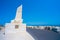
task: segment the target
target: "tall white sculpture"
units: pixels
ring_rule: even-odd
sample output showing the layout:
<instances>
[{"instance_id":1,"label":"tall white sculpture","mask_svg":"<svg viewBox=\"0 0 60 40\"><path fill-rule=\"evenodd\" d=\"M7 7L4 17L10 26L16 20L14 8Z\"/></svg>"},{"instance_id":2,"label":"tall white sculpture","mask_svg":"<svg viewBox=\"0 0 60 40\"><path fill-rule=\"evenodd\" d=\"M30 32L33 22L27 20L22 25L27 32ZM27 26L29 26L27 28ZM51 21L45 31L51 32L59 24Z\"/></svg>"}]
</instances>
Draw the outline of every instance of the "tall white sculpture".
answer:
<instances>
[{"instance_id":1,"label":"tall white sculpture","mask_svg":"<svg viewBox=\"0 0 60 40\"><path fill-rule=\"evenodd\" d=\"M23 22L22 15L22 4L21 6L17 8L16 16L15 19L11 20L11 23L6 23L5 27L6 25L5 29L6 27L5 32L6 33L14 33L22 31L26 31L26 24L21 23Z\"/></svg>"},{"instance_id":2,"label":"tall white sculpture","mask_svg":"<svg viewBox=\"0 0 60 40\"><path fill-rule=\"evenodd\" d=\"M15 13L17 13L15 19L16 21L17 19L20 20L22 19L22 4L21 6L17 8L17 12Z\"/></svg>"},{"instance_id":3,"label":"tall white sculpture","mask_svg":"<svg viewBox=\"0 0 60 40\"><path fill-rule=\"evenodd\" d=\"M11 23L6 23L5 26L5 34L6 40L34 40L34 39L26 30L26 24L22 23L23 22L22 15L22 5L18 7L17 10L15 19L11 20Z\"/></svg>"}]
</instances>

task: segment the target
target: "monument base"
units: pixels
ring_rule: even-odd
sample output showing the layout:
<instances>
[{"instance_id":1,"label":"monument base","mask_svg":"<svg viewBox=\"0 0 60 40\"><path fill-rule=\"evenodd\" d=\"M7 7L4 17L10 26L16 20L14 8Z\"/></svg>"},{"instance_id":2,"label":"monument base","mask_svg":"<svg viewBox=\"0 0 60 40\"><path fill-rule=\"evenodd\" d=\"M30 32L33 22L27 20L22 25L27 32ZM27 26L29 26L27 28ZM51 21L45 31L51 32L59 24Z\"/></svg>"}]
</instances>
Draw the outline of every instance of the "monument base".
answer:
<instances>
[{"instance_id":1,"label":"monument base","mask_svg":"<svg viewBox=\"0 0 60 40\"><path fill-rule=\"evenodd\" d=\"M5 34L8 33L13 33L22 32L26 32L26 24L16 23L6 23L5 28Z\"/></svg>"}]
</instances>

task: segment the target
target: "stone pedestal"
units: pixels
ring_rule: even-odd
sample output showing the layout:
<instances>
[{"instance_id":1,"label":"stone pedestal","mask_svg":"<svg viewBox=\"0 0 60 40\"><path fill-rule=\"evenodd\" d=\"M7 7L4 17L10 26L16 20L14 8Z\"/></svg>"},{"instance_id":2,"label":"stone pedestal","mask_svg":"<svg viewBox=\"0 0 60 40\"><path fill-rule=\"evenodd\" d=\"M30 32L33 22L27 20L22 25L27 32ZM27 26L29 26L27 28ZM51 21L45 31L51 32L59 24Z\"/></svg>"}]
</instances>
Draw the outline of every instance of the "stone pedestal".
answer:
<instances>
[{"instance_id":1,"label":"stone pedestal","mask_svg":"<svg viewBox=\"0 0 60 40\"><path fill-rule=\"evenodd\" d=\"M5 34L9 33L13 33L22 32L26 32L26 24L16 23L7 23L5 26Z\"/></svg>"}]
</instances>

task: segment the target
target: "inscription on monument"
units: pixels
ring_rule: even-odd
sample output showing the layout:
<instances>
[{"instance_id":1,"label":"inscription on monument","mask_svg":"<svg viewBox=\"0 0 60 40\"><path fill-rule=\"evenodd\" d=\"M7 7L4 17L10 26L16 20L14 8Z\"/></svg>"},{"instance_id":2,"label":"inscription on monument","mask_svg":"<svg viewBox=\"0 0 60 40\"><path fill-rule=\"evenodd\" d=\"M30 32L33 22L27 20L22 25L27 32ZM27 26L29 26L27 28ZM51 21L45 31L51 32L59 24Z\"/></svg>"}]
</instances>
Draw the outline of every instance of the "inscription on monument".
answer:
<instances>
[{"instance_id":1,"label":"inscription on monument","mask_svg":"<svg viewBox=\"0 0 60 40\"><path fill-rule=\"evenodd\" d=\"M19 25L15 25L15 29L18 29L19 27Z\"/></svg>"}]
</instances>

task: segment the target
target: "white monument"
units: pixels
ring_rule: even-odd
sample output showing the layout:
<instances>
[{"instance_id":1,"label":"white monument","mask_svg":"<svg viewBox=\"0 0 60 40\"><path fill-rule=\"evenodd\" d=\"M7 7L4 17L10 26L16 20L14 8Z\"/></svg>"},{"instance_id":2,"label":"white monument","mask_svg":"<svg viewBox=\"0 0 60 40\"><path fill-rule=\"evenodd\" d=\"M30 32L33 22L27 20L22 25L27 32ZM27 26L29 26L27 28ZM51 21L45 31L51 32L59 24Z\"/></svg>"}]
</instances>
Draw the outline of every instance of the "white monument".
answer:
<instances>
[{"instance_id":1,"label":"white monument","mask_svg":"<svg viewBox=\"0 0 60 40\"><path fill-rule=\"evenodd\" d=\"M22 5L18 7L17 10L15 19L11 20L11 23L6 23L5 26L5 34L6 40L34 40L34 39L26 30L26 24L22 23L23 22L22 15Z\"/></svg>"},{"instance_id":2,"label":"white monument","mask_svg":"<svg viewBox=\"0 0 60 40\"><path fill-rule=\"evenodd\" d=\"M20 31L25 32L26 30L26 24L21 23L23 22L22 15L22 4L21 6L17 8L17 11L15 19L11 20L11 23L6 23L5 27L6 25L5 29L6 27L5 32L6 33L11 33L22 32Z\"/></svg>"}]
</instances>

